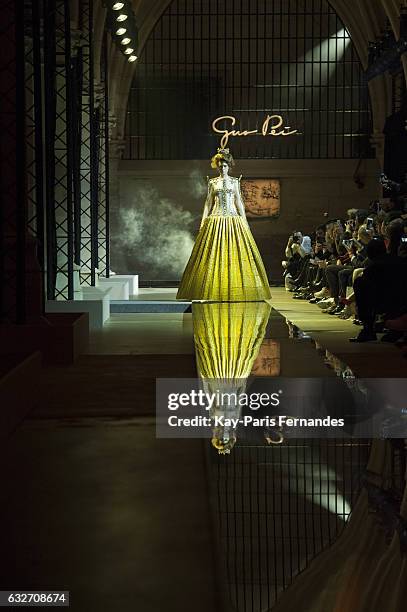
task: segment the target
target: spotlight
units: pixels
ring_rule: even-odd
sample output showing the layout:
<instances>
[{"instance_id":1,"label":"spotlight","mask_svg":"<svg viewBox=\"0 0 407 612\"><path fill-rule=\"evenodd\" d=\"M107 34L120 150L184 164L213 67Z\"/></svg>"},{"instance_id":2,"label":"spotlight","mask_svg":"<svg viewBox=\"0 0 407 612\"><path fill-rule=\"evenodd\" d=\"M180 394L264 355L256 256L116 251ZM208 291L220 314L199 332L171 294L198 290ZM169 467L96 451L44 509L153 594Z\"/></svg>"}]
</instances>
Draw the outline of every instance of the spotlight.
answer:
<instances>
[{"instance_id":1,"label":"spotlight","mask_svg":"<svg viewBox=\"0 0 407 612\"><path fill-rule=\"evenodd\" d=\"M131 0L114 1L108 2L105 0L103 2L107 9L107 14L106 19L107 27L111 33L112 37L112 42L116 44L121 53L125 55L126 59L133 62L137 60L138 36L138 29L134 11Z\"/></svg>"}]
</instances>

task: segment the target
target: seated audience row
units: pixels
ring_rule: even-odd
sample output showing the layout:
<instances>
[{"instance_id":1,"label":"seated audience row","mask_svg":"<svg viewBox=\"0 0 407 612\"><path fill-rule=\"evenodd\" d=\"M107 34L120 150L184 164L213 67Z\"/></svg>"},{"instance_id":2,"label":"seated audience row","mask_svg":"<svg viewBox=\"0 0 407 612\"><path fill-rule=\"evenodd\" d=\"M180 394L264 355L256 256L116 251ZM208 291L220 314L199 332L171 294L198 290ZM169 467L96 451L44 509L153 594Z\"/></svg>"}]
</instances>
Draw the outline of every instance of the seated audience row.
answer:
<instances>
[{"instance_id":1,"label":"seated audience row","mask_svg":"<svg viewBox=\"0 0 407 612\"><path fill-rule=\"evenodd\" d=\"M352 318L354 323L363 327L358 335L350 340L358 342L375 341L378 333L383 333L381 340L406 345L407 336L407 207L402 197L372 202L369 210L349 209L344 219L331 219L322 224L309 236L297 230L289 237L283 262L286 290L293 292L293 298L307 300L321 308L324 313L344 319Z\"/></svg>"}]
</instances>

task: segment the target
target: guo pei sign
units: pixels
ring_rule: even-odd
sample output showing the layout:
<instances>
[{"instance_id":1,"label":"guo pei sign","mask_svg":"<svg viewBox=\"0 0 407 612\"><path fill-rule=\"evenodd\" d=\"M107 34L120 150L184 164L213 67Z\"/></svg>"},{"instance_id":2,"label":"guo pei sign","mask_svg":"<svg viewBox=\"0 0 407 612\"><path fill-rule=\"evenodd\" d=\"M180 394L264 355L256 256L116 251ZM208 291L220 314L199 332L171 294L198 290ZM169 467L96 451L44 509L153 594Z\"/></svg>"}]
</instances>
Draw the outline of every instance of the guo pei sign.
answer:
<instances>
[{"instance_id":1,"label":"guo pei sign","mask_svg":"<svg viewBox=\"0 0 407 612\"><path fill-rule=\"evenodd\" d=\"M229 142L229 138L234 137L245 137L253 135L267 136L271 136L275 137L280 136L285 137L290 136L298 132L298 130L293 130L289 127L283 127L284 121L283 116L275 114L277 115L267 115L262 125L261 129L251 130L243 130L229 129L225 128L221 129L218 125L222 122L229 121L232 127L234 127L236 123L236 117L226 115L215 118L212 123L212 129L215 133L222 134L222 137L220 143L221 148L225 148Z\"/></svg>"}]
</instances>

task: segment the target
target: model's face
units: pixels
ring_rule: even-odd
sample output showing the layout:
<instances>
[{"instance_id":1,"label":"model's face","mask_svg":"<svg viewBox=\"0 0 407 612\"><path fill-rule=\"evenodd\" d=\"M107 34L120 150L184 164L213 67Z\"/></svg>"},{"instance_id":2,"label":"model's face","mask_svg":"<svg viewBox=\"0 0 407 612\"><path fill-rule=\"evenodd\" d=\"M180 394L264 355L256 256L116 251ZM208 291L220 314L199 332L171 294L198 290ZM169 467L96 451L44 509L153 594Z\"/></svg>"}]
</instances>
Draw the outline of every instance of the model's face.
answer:
<instances>
[{"instance_id":1,"label":"model's face","mask_svg":"<svg viewBox=\"0 0 407 612\"><path fill-rule=\"evenodd\" d=\"M217 165L219 170L220 174L227 174L229 169L229 167L226 161L222 160L220 160Z\"/></svg>"}]
</instances>

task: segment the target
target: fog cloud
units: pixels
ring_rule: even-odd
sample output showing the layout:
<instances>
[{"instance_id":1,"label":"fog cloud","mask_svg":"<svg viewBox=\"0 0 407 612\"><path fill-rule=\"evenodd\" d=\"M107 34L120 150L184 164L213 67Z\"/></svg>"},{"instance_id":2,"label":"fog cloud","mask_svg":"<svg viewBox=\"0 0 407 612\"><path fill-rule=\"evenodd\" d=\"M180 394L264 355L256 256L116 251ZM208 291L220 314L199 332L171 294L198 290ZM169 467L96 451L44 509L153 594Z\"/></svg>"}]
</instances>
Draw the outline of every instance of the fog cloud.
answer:
<instances>
[{"instance_id":1,"label":"fog cloud","mask_svg":"<svg viewBox=\"0 0 407 612\"><path fill-rule=\"evenodd\" d=\"M203 177L201 173L198 169L193 169L189 175L189 187L190 195L195 199L201 199L206 197L208 187L207 186L207 181L206 177Z\"/></svg>"},{"instance_id":2,"label":"fog cloud","mask_svg":"<svg viewBox=\"0 0 407 612\"><path fill-rule=\"evenodd\" d=\"M188 228L194 219L193 215L169 199L161 198L154 186L136 188L133 207L120 211L120 230L116 238L116 242L136 264L143 264L143 267L148 268L150 278L176 279L180 278L193 248L194 240L192 233Z\"/></svg>"}]
</instances>

